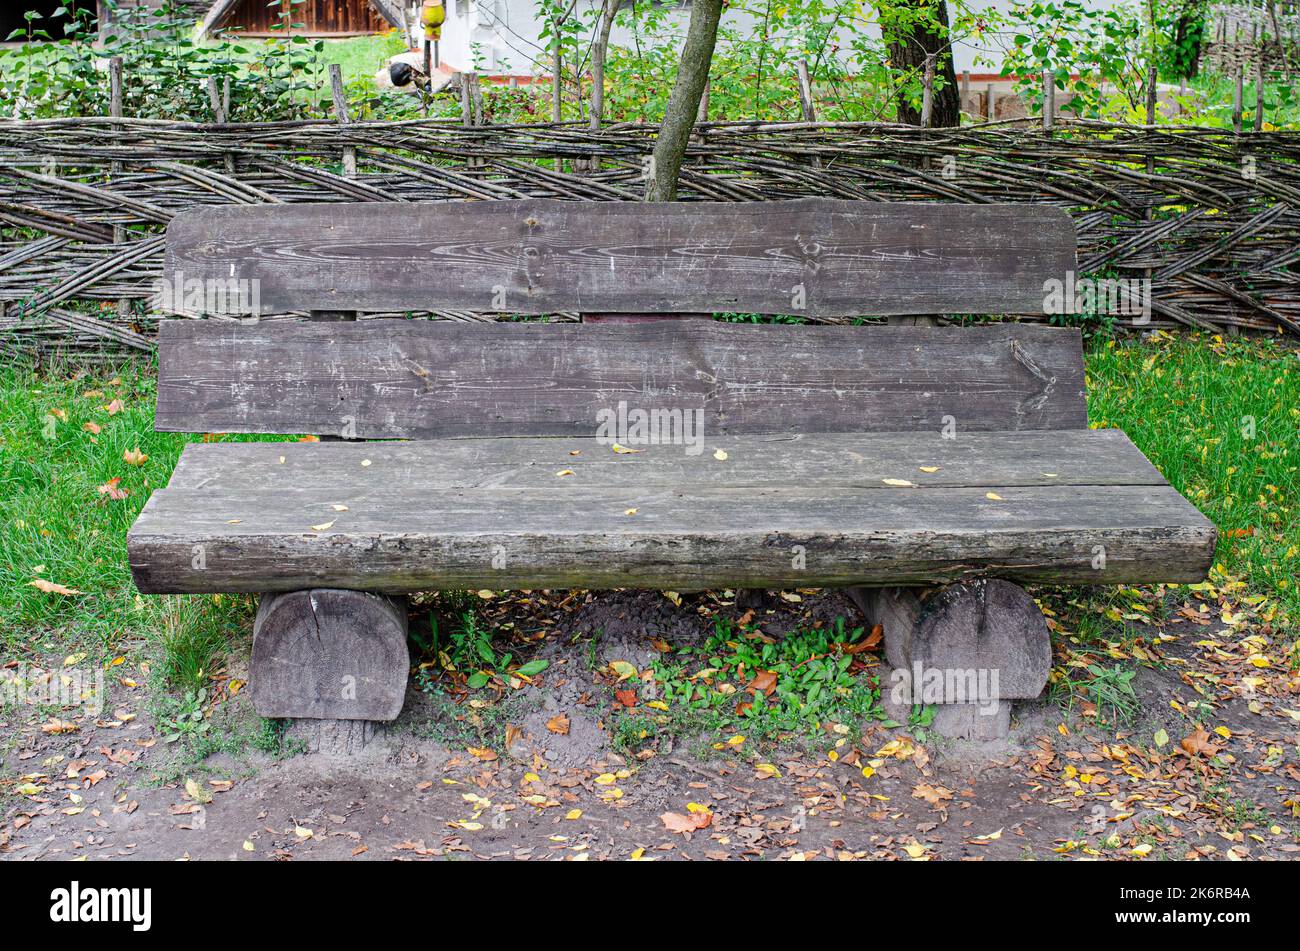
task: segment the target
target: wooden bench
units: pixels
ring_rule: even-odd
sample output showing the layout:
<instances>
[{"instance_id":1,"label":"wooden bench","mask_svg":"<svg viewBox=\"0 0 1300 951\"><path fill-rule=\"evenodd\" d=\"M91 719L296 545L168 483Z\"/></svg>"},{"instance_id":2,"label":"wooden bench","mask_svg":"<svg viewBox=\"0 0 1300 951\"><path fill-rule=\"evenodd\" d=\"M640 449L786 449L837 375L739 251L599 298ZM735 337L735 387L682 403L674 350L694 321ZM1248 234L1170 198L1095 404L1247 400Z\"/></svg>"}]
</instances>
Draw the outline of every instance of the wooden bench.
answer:
<instances>
[{"instance_id":1,"label":"wooden bench","mask_svg":"<svg viewBox=\"0 0 1300 951\"><path fill-rule=\"evenodd\" d=\"M898 671L1000 669L1002 682L993 704L946 696L941 730L972 737L1005 731L1010 700L1039 694L1051 662L1044 617L1017 582L1196 582L1211 564L1216 532L1119 431L1088 429L1080 333L1033 323L935 327L926 315L1041 313L1047 281L1073 279L1074 227L1062 210L1036 206L889 204L844 201L648 204L514 200L464 203L275 205L215 208L179 216L168 229L167 275L183 287L246 280L260 292L238 309L253 315L310 312L314 320L170 320L160 326L157 430L320 435L325 442L189 444L167 488L155 491L127 538L132 571L141 592L255 592L263 595L255 627L251 695L263 716L387 722L400 713L408 674L404 594L423 590L635 587L678 590L845 586L885 630L889 663ZM721 312L831 317L889 315L888 325L755 325L663 317ZM413 311L587 314L582 323L351 318Z\"/></svg>"}]
</instances>

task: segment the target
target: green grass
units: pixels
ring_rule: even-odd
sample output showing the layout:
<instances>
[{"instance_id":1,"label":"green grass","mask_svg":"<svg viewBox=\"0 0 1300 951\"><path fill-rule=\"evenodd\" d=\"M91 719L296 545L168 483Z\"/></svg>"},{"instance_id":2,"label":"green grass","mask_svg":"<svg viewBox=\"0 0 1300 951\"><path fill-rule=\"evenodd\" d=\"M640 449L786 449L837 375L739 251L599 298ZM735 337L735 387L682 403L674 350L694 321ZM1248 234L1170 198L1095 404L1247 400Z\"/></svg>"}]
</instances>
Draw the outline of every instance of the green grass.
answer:
<instances>
[{"instance_id":1,"label":"green grass","mask_svg":"<svg viewBox=\"0 0 1300 951\"><path fill-rule=\"evenodd\" d=\"M316 67L322 76L321 88L328 90L328 66L336 63L340 65L344 84L369 83L392 56L406 51L407 47L400 32L395 30L384 34L331 40L325 39L311 42L320 44L314 58ZM237 45L245 50L250 63L261 60L259 53L272 41L260 39L236 38Z\"/></svg>"},{"instance_id":2,"label":"green grass","mask_svg":"<svg viewBox=\"0 0 1300 951\"><path fill-rule=\"evenodd\" d=\"M1121 427L1165 477L1219 527L1221 535L1215 560L1227 574L1242 578L1256 592L1277 597L1293 623L1300 619L1300 509L1300 351L1292 341L1163 334L1150 343L1102 341L1092 347L1087 357L1089 414L1094 427Z\"/></svg>"},{"instance_id":3,"label":"green grass","mask_svg":"<svg viewBox=\"0 0 1300 951\"><path fill-rule=\"evenodd\" d=\"M700 648L667 655L654 663L655 679L663 711L643 705L622 713L614 728L616 743L630 750L664 732L699 729L717 733L741 733L760 740L771 740L790 734L815 735L823 721L856 722L880 715L876 692L867 677L854 667L855 656L846 649L863 638L864 629L847 627L842 620L835 627L794 631L778 639L762 637L718 618L714 633ZM749 690L759 677L760 688Z\"/></svg>"},{"instance_id":4,"label":"green grass","mask_svg":"<svg viewBox=\"0 0 1300 951\"><path fill-rule=\"evenodd\" d=\"M168 682L177 687L199 688L216 657L248 611L249 599L228 597L146 598L135 592L124 547L126 532L153 489L165 485L185 443L203 437L153 432L155 385L152 364L138 360L107 371L34 373L31 369L11 366L0 369L0 387L4 408L0 416L0 647L6 657L30 657L75 647L102 661L124 641L143 638L158 647ZM75 590L78 594L49 593L32 584L40 580ZM128 464L123 455L137 451L148 457L141 465ZM103 490L115 479L120 499Z\"/></svg>"}]
</instances>

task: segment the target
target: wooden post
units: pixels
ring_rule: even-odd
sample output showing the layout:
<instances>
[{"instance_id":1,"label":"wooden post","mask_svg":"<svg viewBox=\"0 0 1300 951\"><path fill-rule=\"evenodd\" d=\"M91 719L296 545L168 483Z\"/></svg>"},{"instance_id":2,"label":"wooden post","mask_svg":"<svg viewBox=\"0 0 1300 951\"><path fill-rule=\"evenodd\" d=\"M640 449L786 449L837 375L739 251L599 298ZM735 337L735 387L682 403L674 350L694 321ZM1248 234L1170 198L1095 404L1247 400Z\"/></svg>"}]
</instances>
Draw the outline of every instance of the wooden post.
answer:
<instances>
[{"instance_id":1,"label":"wooden post","mask_svg":"<svg viewBox=\"0 0 1300 951\"><path fill-rule=\"evenodd\" d=\"M923 96L920 120L921 128L931 128L933 109L933 89L935 74L935 66L936 56L932 53L928 53L925 58L923 76Z\"/></svg>"},{"instance_id":2,"label":"wooden post","mask_svg":"<svg viewBox=\"0 0 1300 951\"><path fill-rule=\"evenodd\" d=\"M863 613L868 625L880 624L884 637L886 671L909 672L919 665L923 669L996 669L1000 675L996 695L978 704L967 698L948 698L936 705L932 730L944 736L986 740L1004 738L1010 726L1010 700L1036 698L1045 687L1051 667L1051 640L1046 621L1031 595L1017 585L998 579L981 579L934 587L850 587L844 591ZM913 704L905 697L895 697L892 690L881 689L882 703L893 718L905 721ZM896 672L885 676L896 686Z\"/></svg>"},{"instance_id":3,"label":"wooden post","mask_svg":"<svg viewBox=\"0 0 1300 951\"><path fill-rule=\"evenodd\" d=\"M709 95L710 82L707 78L702 92L693 127L690 136L690 142L697 144L703 143L704 139L703 131L699 126L708 121Z\"/></svg>"},{"instance_id":4,"label":"wooden post","mask_svg":"<svg viewBox=\"0 0 1300 951\"><path fill-rule=\"evenodd\" d=\"M483 104L479 74L474 72L459 73L462 125L467 128L473 128L483 124ZM466 162L466 168L477 168L487 164L481 159L471 155Z\"/></svg>"},{"instance_id":5,"label":"wooden post","mask_svg":"<svg viewBox=\"0 0 1300 951\"><path fill-rule=\"evenodd\" d=\"M1043 97L1042 124L1044 132L1050 133L1053 129L1055 109L1055 94L1054 77L1051 69L1044 69L1042 74L1043 82Z\"/></svg>"},{"instance_id":6,"label":"wooden post","mask_svg":"<svg viewBox=\"0 0 1300 951\"><path fill-rule=\"evenodd\" d=\"M114 118L123 118L123 63L122 58L116 56L109 59L110 101L110 115ZM120 163L114 162L114 170L120 170ZM115 131L120 131L120 126L114 125Z\"/></svg>"},{"instance_id":7,"label":"wooden post","mask_svg":"<svg viewBox=\"0 0 1300 951\"><path fill-rule=\"evenodd\" d=\"M215 125L223 125L227 122L226 100L219 91L215 77L208 77L206 84L211 108L213 113ZM225 170L228 175L234 175L236 171L235 159L233 153L226 152L223 157Z\"/></svg>"},{"instance_id":8,"label":"wooden post","mask_svg":"<svg viewBox=\"0 0 1300 951\"><path fill-rule=\"evenodd\" d=\"M261 595L254 626L250 687L255 710L262 716L357 721L392 721L399 715L404 701L409 669L407 599L345 589L317 588Z\"/></svg>"},{"instance_id":9,"label":"wooden post","mask_svg":"<svg viewBox=\"0 0 1300 951\"><path fill-rule=\"evenodd\" d=\"M329 71L334 112L341 128L351 123L341 75L341 68L339 64L330 64ZM357 175L357 150L354 145L346 144L342 146L342 156L343 176L354 179Z\"/></svg>"},{"instance_id":10,"label":"wooden post","mask_svg":"<svg viewBox=\"0 0 1300 951\"><path fill-rule=\"evenodd\" d=\"M468 129L478 125L475 106L475 96L478 84L478 75L473 72L459 73L459 81L462 125Z\"/></svg>"},{"instance_id":11,"label":"wooden post","mask_svg":"<svg viewBox=\"0 0 1300 951\"><path fill-rule=\"evenodd\" d=\"M801 111L805 122L817 122L817 115L807 60L801 59L796 62L796 72ZM811 160L812 167L821 168L820 159L814 156Z\"/></svg>"},{"instance_id":12,"label":"wooden post","mask_svg":"<svg viewBox=\"0 0 1300 951\"><path fill-rule=\"evenodd\" d=\"M1149 128L1154 129L1156 119L1157 99L1157 82L1158 76L1157 67L1153 65L1148 68L1146 98L1146 123ZM1149 149L1146 161L1146 171L1149 176L1153 176L1155 170L1154 135L1149 142ZM1148 203L1143 212L1143 220L1149 222L1154 219L1154 206ZM1153 275L1153 268L1146 268L1144 274L1148 288Z\"/></svg>"},{"instance_id":13,"label":"wooden post","mask_svg":"<svg viewBox=\"0 0 1300 951\"><path fill-rule=\"evenodd\" d=\"M109 59L110 115L118 120L124 116L123 61L121 57L113 57ZM113 244L119 246L125 244L127 237L127 229L121 223L113 226ZM117 301L116 310L118 317L124 319L130 317L131 303L129 299L123 298ZM124 169L120 161L114 160L110 168L111 174L116 175ZM114 132L121 132L122 126L114 124ZM120 145L120 141L116 141L115 145Z\"/></svg>"},{"instance_id":14,"label":"wooden post","mask_svg":"<svg viewBox=\"0 0 1300 951\"><path fill-rule=\"evenodd\" d=\"M963 70L961 79L960 102L960 110L965 112L970 92L970 70Z\"/></svg>"},{"instance_id":15,"label":"wooden post","mask_svg":"<svg viewBox=\"0 0 1300 951\"><path fill-rule=\"evenodd\" d=\"M220 95L216 79L217 78L209 76L206 81L206 85L211 109L213 113L214 122L219 125L225 124L225 113L222 99Z\"/></svg>"},{"instance_id":16,"label":"wooden post","mask_svg":"<svg viewBox=\"0 0 1300 951\"><path fill-rule=\"evenodd\" d=\"M556 21L554 28L553 74L552 89L552 120L557 123L562 121L562 38L560 30L563 21Z\"/></svg>"},{"instance_id":17,"label":"wooden post","mask_svg":"<svg viewBox=\"0 0 1300 951\"><path fill-rule=\"evenodd\" d=\"M995 88L993 83L988 83L986 89L985 106L986 112L985 119L990 122L994 120L996 112L995 108L996 98Z\"/></svg>"},{"instance_id":18,"label":"wooden post","mask_svg":"<svg viewBox=\"0 0 1300 951\"><path fill-rule=\"evenodd\" d=\"M1238 134L1242 133L1243 107L1243 95L1244 69L1238 64L1236 73L1233 100L1232 117L1234 132Z\"/></svg>"},{"instance_id":19,"label":"wooden post","mask_svg":"<svg viewBox=\"0 0 1300 951\"><path fill-rule=\"evenodd\" d=\"M1253 130L1260 133L1263 129L1265 104L1264 93L1264 82L1263 51L1261 46L1259 60L1256 65L1256 104Z\"/></svg>"},{"instance_id":20,"label":"wooden post","mask_svg":"<svg viewBox=\"0 0 1300 951\"><path fill-rule=\"evenodd\" d=\"M1157 67L1153 65L1148 68L1146 96L1146 125L1155 126L1157 117L1158 75Z\"/></svg>"},{"instance_id":21,"label":"wooden post","mask_svg":"<svg viewBox=\"0 0 1300 951\"><path fill-rule=\"evenodd\" d=\"M432 78L434 41L427 37L422 30L422 44L423 68L428 84L422 96L422 114L427 117L429 113L432 88Z\"/></svg>"},{"instance_id":22,"label":"wooden post","mask_svg":"<svg viewBox=\"0 0 1300 951\"><path fill-rule=\"evenodd\" d=\"M815 106L807 61L801 58L796 64L798 87L801 110L805 121L810 122L817 121Z\"/></svg>"}]
</instances>

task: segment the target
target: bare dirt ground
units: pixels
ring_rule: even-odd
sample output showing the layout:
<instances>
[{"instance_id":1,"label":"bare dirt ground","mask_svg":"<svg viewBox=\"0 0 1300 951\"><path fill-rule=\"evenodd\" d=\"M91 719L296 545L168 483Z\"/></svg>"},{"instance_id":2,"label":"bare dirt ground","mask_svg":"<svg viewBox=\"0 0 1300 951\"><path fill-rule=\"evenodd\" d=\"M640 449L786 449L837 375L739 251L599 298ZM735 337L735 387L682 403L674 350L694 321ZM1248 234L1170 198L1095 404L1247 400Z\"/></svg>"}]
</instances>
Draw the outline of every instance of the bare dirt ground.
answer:
<instances>
[{"instance_id":1,"label":"bare dirt ground","mask_svg":"<svg viewBox=\"0 0 1300 951\"><path fill-rule=\"evenodd\" d=\"M990 744L959 743L872 721L827 721L772 745L744 733L664 734L642 748L617 746L607 729L613 683L602 673L613 659L646 669L663 646L698 640L711 625L708 606L689 598L680 606L657 592L613 592L503 601L498 618L539 621L531 637L551 664L545 675L505 696L439 698L413 688L402 718L353 757L295 752L293 740L273 756L237 739L259 728L238 685L247 651L236 651L218 678L209 723L227 749L195 760L166 738L148 711L144 659L131 656L109 672L109 700L99 717L16 705L0 708L0 859L432 860L441 858L842 860L1293 859L1300 855L1300 677L1283 662L1284 638L1258 617L1220 616L1181 592L1168 616L1121 643L1081 649L1058 629L1057 664L1061 673L1106 653L1136 661L1137 718L1118 731L1100 724L1093 704L1037 701L1017 706L1010 739ZM815 624L853 609L828 592L758 613L762 629L775 637L795 623ZM595 626L604 632L597 642L573 636ZM876 655L864 654L863 676L878 670ZM547 728L557 715L568 720L567 734Z\"/></svg>"}]
</instances>

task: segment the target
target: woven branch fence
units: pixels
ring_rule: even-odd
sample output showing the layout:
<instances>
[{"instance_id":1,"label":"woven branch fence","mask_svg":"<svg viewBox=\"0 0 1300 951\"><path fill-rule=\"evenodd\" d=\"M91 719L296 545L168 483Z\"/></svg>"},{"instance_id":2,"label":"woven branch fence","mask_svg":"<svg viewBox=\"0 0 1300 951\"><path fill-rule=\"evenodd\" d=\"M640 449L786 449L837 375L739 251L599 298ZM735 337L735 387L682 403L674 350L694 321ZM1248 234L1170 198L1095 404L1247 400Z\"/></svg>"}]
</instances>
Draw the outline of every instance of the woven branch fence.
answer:
<instances>
[{"instance_id":1,"label":"woven branch fence","mask_svg":"<svg viewBox=\"0 0 1300 951\"><path fill-rule=\"evenodd\" d=\"M162 266L162 232L173 215L205 205L266 202L431 201L541 197L594 201L638 201L655 130L645 126L614 126L596 133L576 124L468 127L443 121L351 123L312 121L240 125L203 125L150 120L69 119L0 123L0 342L9 347L109 355L124 348L150 350L158 316L148 309ZM1300 334L1300 135L1196 129L1167 130L1067 120L1048 133L1005 122L943 131L879 124L714 123L699 126L681 177L683 200L756 201L818 196L874 201L1039 202L1066 208L1078 224L1081 275L1152 279L1152 326ZM443 319L492 320L497 315L437 313ZM344 152L356 155L357 172L344 175Z\"/></svg>"}]
</instances>

